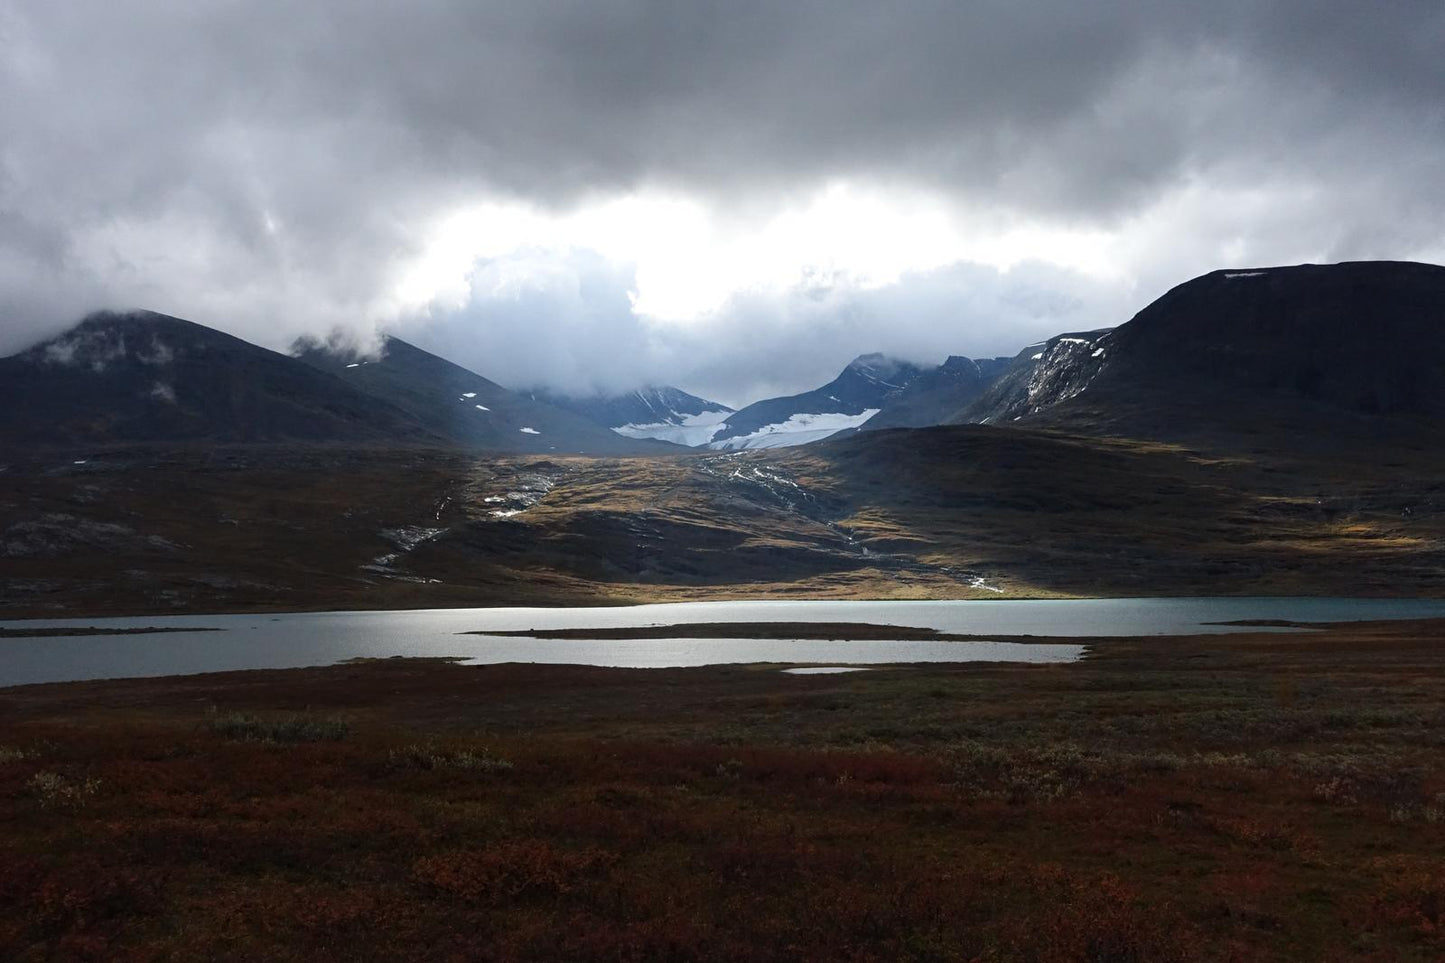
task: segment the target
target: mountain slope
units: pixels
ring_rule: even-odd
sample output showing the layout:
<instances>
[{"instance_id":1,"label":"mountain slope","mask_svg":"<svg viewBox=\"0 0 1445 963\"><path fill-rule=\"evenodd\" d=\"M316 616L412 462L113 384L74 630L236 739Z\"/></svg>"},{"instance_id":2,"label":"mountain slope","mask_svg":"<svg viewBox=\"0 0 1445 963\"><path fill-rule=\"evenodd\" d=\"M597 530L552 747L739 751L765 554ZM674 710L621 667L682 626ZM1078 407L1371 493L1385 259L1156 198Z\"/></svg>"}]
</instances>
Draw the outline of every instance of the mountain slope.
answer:
<instances>
[{"instance_id":1,"label":"mountain slope","mask_svg":"<svg viewBox=\"0 0 1445 963\"><path fill-rule=\"evenodd\" d=\"M1111 333L1050 339L1032 372L1013 372L960 415L957 421L1013 421L1070 428L1175 437L1215 429L1270 434L1333 421L1360 426L1371 420L1431 421L1445 416L1445 267L1404 262L1350 262L1341 264L1216 271L1177 286Z\"/></svg>"},{"instance_id":2,"label":"mountain slope","mask_svg":"<svg viewBox=\"0 0 1445 963\"><path fill-rule=\"evenodd\" d=\"M797 395L763 400L747 406L730 416L707 447L719 450L788 447L822 439L843 430L858 427L883 409L887 399L917 378L925 370L916 365L870 353L852 361L837 378L820 388Z\"/></svg>"},{"instance_id":3,"label":"mountain slope","mask_svg":"<svg viewBox=\"0 0 1445 963\"><path fill-rule=\"evenodd\" d=\"M688 446L698 446L708 442L734 409L693 395L671 386L642 388L622 395L577 397L537 391L536 397L556 406L573 412L628 438L651 438Z\"/></svg>"},{"instance_id":4,"label":"mountain slope","mask_svg":"<svg viewBox=\"0 0 1445 963\"><path fill-rule=\"evenodd\" d=\"M308 365L334 375L360 391L399 407L433 434L465 446L505 452L609 455L640 454L669 450L663 442L625 438L581 416L505 388L473 372L401 340L388 337L378 358L363 358L311 344L298 345L297 359Z\"/></svg>"},{"instance_id":5,"label":"mountain slope","mask_svg":"<svg viewBox=\"0 0 1445 963\"><path fill-rule=\"evenodd\" d=\"M442 440L397 407L355 390L339 379L292 359L198 324L151 312L113 313L92 314L68 332L0 362L0 438L9 443L44 444L138 442L276 442L438 443Z\"/></svg>"},{"instance_id":6,"label":"mountain slope","mask_svg":"<svg viewBox=\"0 0 1445 963\"><path fill-rule=\"evenodd\" d=\"M1025 347L984 390L973 399L959 406L940 423L972 422L997 424L1009 422L1071 397L1088 384L1098 369L1095 352L1102 351L1098 344L1111 330L1102 329L1096 331L1066 333Z\"/></svg>"},{"instance_id":7,"label":"mountain slope","mask_svg":"<svg viewBox=\"0 0 1445 963\"><path fill-rule=\"evenodd\" d=\"M861 426L860 430L902 427L926 427L941 424L980 396L1011 365L1011 358L972 359L960 356L951 356L939 367L925 371L901 389L888 396L883 409Z\"/></svg>"}]
</instances>

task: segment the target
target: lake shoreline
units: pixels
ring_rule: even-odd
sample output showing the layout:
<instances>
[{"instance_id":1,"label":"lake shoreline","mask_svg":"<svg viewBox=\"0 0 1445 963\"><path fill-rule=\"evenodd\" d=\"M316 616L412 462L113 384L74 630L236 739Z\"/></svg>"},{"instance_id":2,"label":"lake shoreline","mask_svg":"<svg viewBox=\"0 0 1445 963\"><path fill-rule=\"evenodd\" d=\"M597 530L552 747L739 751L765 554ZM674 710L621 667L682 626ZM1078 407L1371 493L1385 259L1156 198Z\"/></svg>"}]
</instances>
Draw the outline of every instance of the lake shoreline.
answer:
<instances>
[{"instance_id":1,"label":"lake shoreline","mask_svg":"<svg viewBox=\"0 0 1445 963\"><path fill-rule=\"evenodd\" d=\"M1237 633L1314 634L1306 630L1328 623L1445 616L1445 604L1437 600L1172 598L1160 599L939 602L894 601L878 602L787 601L668 604L626 608L413 610L256 615L139 617L127 619L0 623L6 659L0 662L0 686L69 681L327 665L350 659L398 656L447 657L482 663L531 662L641 668L760 663L870 665L984 660L1041 662L1076 659L1083 654L1082 640Z\"/></svg>"},{"instance_id":2,"label":"lake shoreline","mask_svg":"<svg viewBox=\"0 0 1445 963\"><path fill-rule=\"evenodd\" d=\"M855 641L890 640L900 641L1056 643L1077 641L1066 637L1011 636L996 634L984 635L949 633L926 627L859 623L792 622L717 622L713 623L681 623L655 626L534 629L506 631L471 630L462 634L494 637L571 640L720 639L739 639Z\"/></svg>"},{"instance_id":3,"label":"lake shoreline","mask_svg":"<svg viewBox=\"0 0 1445 963\"><path fill-rule=\"evenodd\" d=\"M1152 593L1118 594L1017 593L996 594L898 594L814 593L804 596L783 590L678 597L670 593L645 598L581 595L570 601L543 599L510 603L462 598L425 605L401 603L376 607L340 607L326 602L284 606L259 604L212 610L192 609L161 611L152 606L102 604L75 611L64 611L51 607L21 606L0 610L0 624L65 621L187 617L199 619L235 616L284 616L350 613L392 614L412 612L446 612L467 610L564 612L580 609L623 611L660 606L804 603L849 604L921 604L1121 602L1181 599L1232 602L1259 600L1324 600L1345 598L1382 603L1445 602L1445 596L1381 593L1350 595L1328 592L1316 594L1282 593L1174 594L1165 589Z\"/></svg>"},{"instance_id":4,"label":"lake shoreline","mask_svg":"<svg viewBox=\"0 0 1445 963\"><path fill-rule=\"evenodd\" d=\"M84 627L42 627L26 628L0 627L0 639L12 639L122 635L146 635L191 632L217 632L226 630L218 627L164 627L152 626L128 628L86 626Z\"/></svg>"}]
</instances>

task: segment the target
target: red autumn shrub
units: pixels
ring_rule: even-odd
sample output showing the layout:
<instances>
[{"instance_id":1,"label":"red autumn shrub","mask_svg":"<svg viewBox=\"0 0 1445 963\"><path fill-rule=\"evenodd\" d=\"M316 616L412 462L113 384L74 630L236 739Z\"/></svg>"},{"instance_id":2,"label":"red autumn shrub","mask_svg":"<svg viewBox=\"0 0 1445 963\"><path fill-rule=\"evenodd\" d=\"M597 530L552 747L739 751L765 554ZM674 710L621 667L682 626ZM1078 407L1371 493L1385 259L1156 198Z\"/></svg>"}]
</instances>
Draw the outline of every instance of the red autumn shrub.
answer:
<instances>
[{"instance_id":1,"label":"red autumn shrub","mask_svg":"<svg viewBox=\"0 0 1445 963\"><path fill-rule=\"evenodd\" d=\"M612 856L593 849L573 852L560 849L542 839L523 839L503 842L483 850L450 852L419 859L413 864L412 875L417 882L443 895L469 903L488 903L508 901L523 897L557 896L571 891L585 875L612 862Z\"/></svg>"}]
</instances>

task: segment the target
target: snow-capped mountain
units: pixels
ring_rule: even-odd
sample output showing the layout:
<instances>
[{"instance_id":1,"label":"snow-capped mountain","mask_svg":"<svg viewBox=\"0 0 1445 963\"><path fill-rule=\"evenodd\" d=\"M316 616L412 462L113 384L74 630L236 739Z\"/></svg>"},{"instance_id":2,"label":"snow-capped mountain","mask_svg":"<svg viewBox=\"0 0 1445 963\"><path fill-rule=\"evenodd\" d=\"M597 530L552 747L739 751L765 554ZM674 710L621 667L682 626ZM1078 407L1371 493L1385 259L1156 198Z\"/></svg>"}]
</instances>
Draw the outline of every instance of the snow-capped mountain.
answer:
<instances>
[{"instance_id":1,"label":"snow-capped mountain","mask_svg":"<svg viewBox=\"0 0 1445 963\"><path fill-rule=\"evenodd\" d=\"M297 358L309 365L332 374L361 391L403 409L435 434L464 445L498 451L565 454L572 453L611 455L640 454L667 449L658 441L622 437L575 413L502 386L478 374L399 339L387 337L378 357L368 358L331 350L317 344L301 344L296 347Z\"/></svg>"},{"instance_id":2,"label":"snow-capped mountain","mask_svg":"<svg viewBox=\"0 0 1445 963\"><path fill-rule=\"evenodd\" d=\"M850 363L838 377L818 389L793 396L768 399L748 405L727 418L706 447L720 450L785 447L817 441L847 429L858 427L883 410L889 397L905 388L926 370L920 366L874 353L861 356Z\"/></svg>"},{"instance_id":3,"label":"snow-capped mountain","mask_svg":"<svg viewBox=\"0 0 1445 963\"><path fill-rule=\"evenodd\" d=\"M699 446L708 442L733 412L732 408L693 395L671 386L643 388L620 395L579 397L537 392L535 397L580 415L621 435L637 439L650 438L688 446Z\"/></svg>"}]
</instances>

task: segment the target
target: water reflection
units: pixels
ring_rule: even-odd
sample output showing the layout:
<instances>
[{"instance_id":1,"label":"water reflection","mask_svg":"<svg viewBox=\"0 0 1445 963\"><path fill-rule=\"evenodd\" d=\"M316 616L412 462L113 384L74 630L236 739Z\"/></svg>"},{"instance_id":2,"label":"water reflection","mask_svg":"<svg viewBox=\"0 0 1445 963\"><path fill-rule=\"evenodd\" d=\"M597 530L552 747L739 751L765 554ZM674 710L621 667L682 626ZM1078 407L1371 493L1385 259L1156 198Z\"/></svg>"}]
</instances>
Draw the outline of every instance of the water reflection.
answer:
<instances>
[{"instance_id":1,"label":"water reflection","mask_svg":"<svg viewBox=\"0 0 1445 963\"><path fill-rule=\"evenodd\" d=\"M1015 643L717 639L539 640L458 634L479 631L672 625L705 622L845 622L934 628L942 632L990 637L1050 636L1059 637L1174 635L1260 630L1205 623L1269 619L1313 622L1445 617L1445 600L1269 598L1155 599L925 602L794 601L677 603L628 607L551 609L507 608L205 616L148 616L120 619L71 619L0 623L4 627L170 627L227 630L146 635L0 639L0 686L40 682L322 665L354 657L426 656L462 658L476 663L535 662L647 667L737 663L873 664L981 659L1061 660L1077 658L1079 645L1019 645Z\"/></svg>"}]
</instances>

